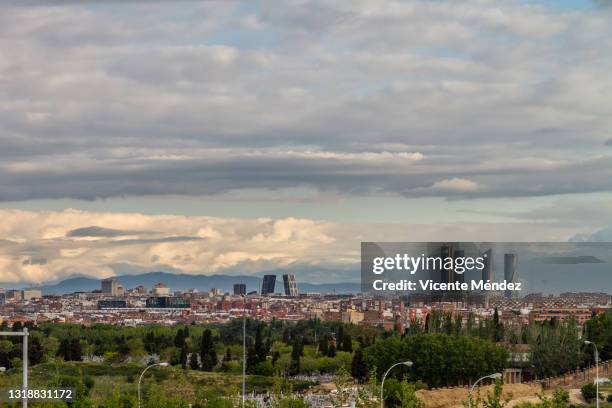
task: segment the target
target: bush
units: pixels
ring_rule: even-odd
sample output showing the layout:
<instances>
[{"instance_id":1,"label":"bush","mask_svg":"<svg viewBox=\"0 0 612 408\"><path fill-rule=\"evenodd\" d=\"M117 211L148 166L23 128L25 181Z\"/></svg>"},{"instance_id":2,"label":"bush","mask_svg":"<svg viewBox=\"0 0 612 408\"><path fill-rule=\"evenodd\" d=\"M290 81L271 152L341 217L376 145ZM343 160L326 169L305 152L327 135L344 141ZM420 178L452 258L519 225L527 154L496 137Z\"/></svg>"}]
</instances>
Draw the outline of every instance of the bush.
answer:
<instances>
[{"instance_id":1,"label":"bush","mask_svg":"<svg viewBox=\"0 0 612 408\"><path fill-rule=\"evenodd\" d=\"M265 376L272 376L274 373L274 368L270 360L266 360L257 364L255 368L255 374Z\"/></svg>"},{"instance_id":2,"label":"bush","mask_svg":"<svg viewBox=\"0 0 612 408\"><path fill-rule=\"evenodd\" d=\"M581 389L581 393L584 399L588 401L589 400L595 399L597 395L597 392L596 385L592 383L589 383L584 385Z\"/></svg>"},{"instance_id":3,"label":"bush","mask_svg":"<svg viewBox=\"0 0 612 408\"><path fill-rule=\"evenodd\" d=\"M612 403L612 394L608 394L606 400L608 402Z\"/></svg>"}]
</instances>

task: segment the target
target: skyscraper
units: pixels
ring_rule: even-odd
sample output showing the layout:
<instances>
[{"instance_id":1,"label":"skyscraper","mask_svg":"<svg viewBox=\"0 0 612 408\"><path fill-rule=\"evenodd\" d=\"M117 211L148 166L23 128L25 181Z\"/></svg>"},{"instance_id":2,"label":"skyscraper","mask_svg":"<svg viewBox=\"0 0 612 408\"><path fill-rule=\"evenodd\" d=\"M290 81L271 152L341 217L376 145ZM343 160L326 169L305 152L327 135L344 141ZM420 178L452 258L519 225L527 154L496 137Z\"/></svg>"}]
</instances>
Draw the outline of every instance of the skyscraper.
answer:
<instances>
[{"instance_id":1,"label":"skyscraper","mask_svg":"<svg viewBox=\"0 0 612 408\"><path fill-rule=\"evenodd\" d=\"M507 253L504 256L504 278L507 283L514 283L517 276L516 276L517 254ZM512 298L512 291L506 289L505 294L505 298Z\"/></svg>"},{"instance_id":2,"label":"skyscraper","mask_svg":"<svg viewBox=\"0 0 612 408\"><path fill-rule=\"evenodd\" d=\"M118 294L118 284L115 278L109 278L101 281L101 293L107 296L117 296Z\"/></svg>"},{"instance_id":3,"label":"skyscraper","mask_svg":"<svg viewBox=\"0 0 612 408\"><path fill-rule=\"evenodd\" d=\"M296 280L294 275L292 274L284 274L283 277L284 288L285 294L288 297L297 297L299 293L298 294L298 289Z\"/></svg>"},{"instance_id":4,"label":"skyscraper","mask_svg":"<svg viewBox=\"0 0 612 408\"><path fill-rule=\"evenodd\" d=\"M273 294L275 290L276 275L264 275L261 289L261 293L262 295Z\"/></svg>"},{"instance_id":5,"label":"skyscraper","mask_svg":"<svg viewBox=\"0 0 612 408\"><path fill-rule=\"evenodd\" d=\"M465 282L465 271L462 273L457 273L456 271L452 271L454 272L451 281L457 282L461 282L461 283ZM465 251L463 250L455 250L453 256L454 259L461 258L465 258Z\"/></svg>"},{"instance_id":6,"label":"skyscraper","mask_svg":"<svg viewBox=\"0 0 612 408\"><path fill-rule=\"evenodd\" d=\"M238 283L233 285L233 291L234 295L236 295L241 296L246 295L246 284L242 283Z\"/></svg>"},{"instance_id":7,"label":"skyscraper","mask_svg":"<svg viewBox=\"0 0 612 408\"><path fill-rule=\"evenodd\" d=\"M454 282L454 270L451 268L445 268L444 266L446 258L453 258L453 252L454 252L452 247L447 245L442 245L440 249L440 255L442 259L442 265L440 279L440 283L447 283Z\"/></svg>"},{"instance_id":8,"label":"skyscraper","mask_svg":"<svg viewBox=\"0 0 612 408\"><path fill-rule=\"evenodd\" d=\"M489 249L482 254L484 266L482 269L482 279L485 283L487 280L492 281L493 281L493 277L491 265L492 265L492 249Z\"/></svg>"}]
</instances>

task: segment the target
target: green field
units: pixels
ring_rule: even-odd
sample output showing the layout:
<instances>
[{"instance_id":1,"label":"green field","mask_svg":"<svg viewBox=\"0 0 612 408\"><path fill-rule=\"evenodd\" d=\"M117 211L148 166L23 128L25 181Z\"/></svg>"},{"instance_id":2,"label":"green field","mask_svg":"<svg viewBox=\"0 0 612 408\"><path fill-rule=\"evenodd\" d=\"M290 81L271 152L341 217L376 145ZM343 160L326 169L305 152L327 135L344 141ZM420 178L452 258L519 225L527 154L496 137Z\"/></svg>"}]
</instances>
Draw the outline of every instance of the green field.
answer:
<instances>
[{"instance_id":1,"label":"green field","mask_svg":"<svg viewBox=\"0 0 612 408\"><path fill-rule=\"evenodd\" d=\"M136 399L138 378L143 369L140 365L130 364L80 363L58 361L39 364L30 369L29 389L43 389L53 387L79 386L86 390L94 407L102 406L107 407L109 402L127 396L132 404ZM242 375L224 373L204 372L197 370L184 370L179 367L155 367L148 371L142 381L143 400L152 402L144 406L159 406L152 403L167 400L179 400L189 403L196 403L221 397L238 395L242 386ZM263 393L273 388L278 380L273 377L253 375L247 375L246 392ZM21 388L21 370L15 369L0 375L0 388ZM307 388L313 384L302 381L291 381L285 385L296 391ZM63 405L59 404L47 405L31 403L31 407ZM168 406L181 406L172 404ZM120 405L126 407L132 405Z\"/></svg>"}]
</instances>

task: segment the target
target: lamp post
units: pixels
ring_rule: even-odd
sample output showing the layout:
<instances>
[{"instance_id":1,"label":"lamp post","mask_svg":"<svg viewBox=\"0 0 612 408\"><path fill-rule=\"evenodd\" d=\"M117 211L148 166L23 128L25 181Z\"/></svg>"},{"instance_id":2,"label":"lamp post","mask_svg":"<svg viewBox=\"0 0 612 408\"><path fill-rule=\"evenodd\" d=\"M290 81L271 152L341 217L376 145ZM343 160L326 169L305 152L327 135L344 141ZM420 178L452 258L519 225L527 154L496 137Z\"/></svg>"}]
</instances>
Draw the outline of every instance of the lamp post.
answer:
<instances>
[{"instance_id":1,"label":"lamp post","mask_svg":"<svg viewBox=\"0 0 612 408\"><path fill-rule=\"evenodd\" d=\"M599 384L598 365L599 359L598 355L598 351L597 347L595 343L590 341L585 341L583 342L587 345L593 345L595 352L595 356L594 354L595 359L596 371L596 407L599 408Z\"/></svg>"},{"instance_id":2,"label":"lamp post","mask_svg":"<svg viewBox=\"0 0 612 408\"><path fill-rule=\"evenodd\" d=\"M499 373L495 373L484 376L478 379L472 386L468 394L468 399L469 407L471 407L471 395L473 391L477 384L483 380L488 378L493 379L498 379L502 377L502 373L497 372Z\"/></svg>"},{"instance_id":3,"label":"lamp post","mask_svg":"<svg viewBox=\"0 0 612 408\"><path fill-rule=\"evenodd\" d=\"M384 408L384 382L389 372L395 367L399 365L404 365L409 368L413 366L413 362L409 360L408 361L400 362L393 364L385 373L382 378L381 385L381 408Z\"/></svg>"},{"instance_id":4,"label":"lamp post","mask_svg":"<svg viewBox=\"0 0 612 408\"><path fill-rule=\"evenodd\" d=\"M243 335L243 355L242 378L242 408L246 407L245 406L246 390L246 295L243 295Z\"/></svg>"},{"instance_id":5,"label":"lamp post","mask_svg":"<svg viewBox=\"0 0 612 408\"><path fill-rule=\"evenodd\" d=\"M22 400L22 407L27 408L28 406L27 394L28 384L28 337L29 335L28 330L25 326L21 332L0 332L0 336L23 336L23 342L22 353L23 351L22 360L22 388L26 394Z\"/></svg>"},{"instance_id":6,"label":"lamp post","mask_svg":"<svg viewBox=\"0 0 612 408\"><path fill-rule=\"evenodd\" d=\"M141 406L141 382L143 377L146 372L146 371L155 366L165 367L169 366L169 363L165 362L162 362L158 363L152 364L146 367L142 372L139 378L137 389L138 393L138 408L142 407Z\"/></svg>"}]
</instances>

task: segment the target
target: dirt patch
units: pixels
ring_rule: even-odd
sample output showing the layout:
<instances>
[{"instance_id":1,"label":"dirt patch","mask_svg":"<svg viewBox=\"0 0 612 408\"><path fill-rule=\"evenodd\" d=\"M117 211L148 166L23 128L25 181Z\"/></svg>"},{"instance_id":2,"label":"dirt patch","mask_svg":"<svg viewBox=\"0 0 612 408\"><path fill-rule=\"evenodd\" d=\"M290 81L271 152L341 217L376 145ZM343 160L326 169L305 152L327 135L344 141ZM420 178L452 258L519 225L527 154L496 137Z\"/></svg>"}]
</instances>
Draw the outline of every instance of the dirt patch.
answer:
<instances>
[{"instance_id":1,"label":"dirt patch","mask_svg":"<svg viewBox=\"0 0 612 408\"><path fill-rule=\"evenodd\" d=\"M419 390L417 393L424 403L426 408L439 408L462 407L468 396L468 388L449 388L447 389L425 390ZM532 384L510 384L503 387L503 398L520 399L537 398L537 394L541 392L541 386ZM480 388L481 396L485 397L489 393L493 392L493 386L484 386Z\"/></svg>"}]
</instances>

